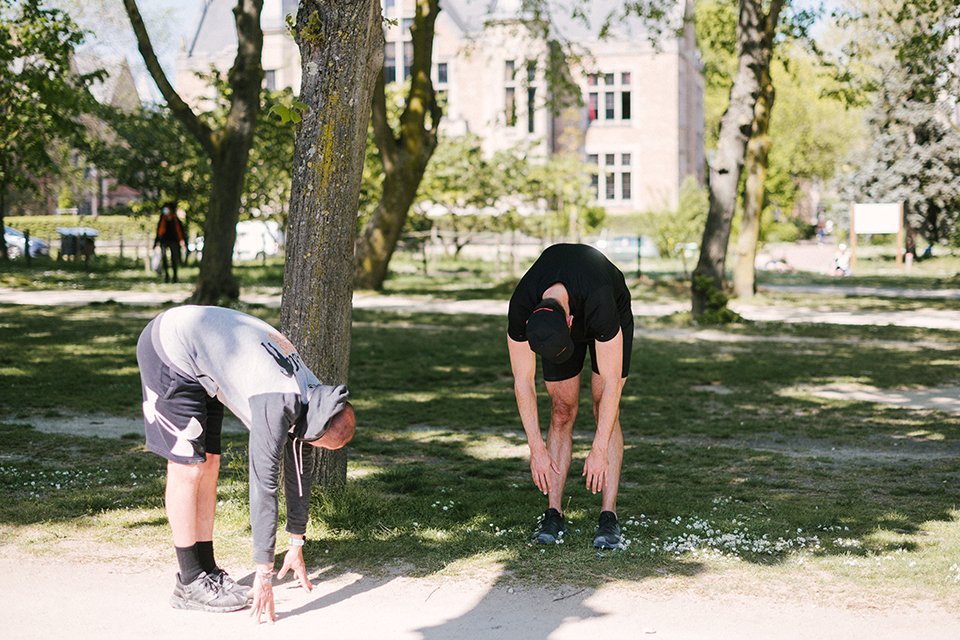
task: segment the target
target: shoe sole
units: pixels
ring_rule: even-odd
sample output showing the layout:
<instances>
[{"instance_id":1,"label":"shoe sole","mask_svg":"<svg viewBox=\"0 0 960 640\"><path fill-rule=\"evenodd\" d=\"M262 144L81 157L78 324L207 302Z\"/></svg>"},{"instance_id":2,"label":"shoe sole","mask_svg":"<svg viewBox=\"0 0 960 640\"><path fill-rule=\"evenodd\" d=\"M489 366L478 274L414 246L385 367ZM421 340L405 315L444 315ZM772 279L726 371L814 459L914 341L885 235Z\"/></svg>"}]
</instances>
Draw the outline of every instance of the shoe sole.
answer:
<instances>
[{"instance_id":1,"label":"shoe sole","mask_svg":"<svg viewBox=\"0 0 960 640\"><path fill-rule=\"evenodd\" d=\"M553 536L546 534L541 534L534 537L533 541L540 544L554 544L557 542L557 538Z\"/></svg>"},{"instance_id":2,"label":"shoe sole","mask_svg":"<svg viewBox=\"0 0 960 640\"><path fill-rule=\"evenodd\" d=\"M246 607L248 602L232 605L213 606L190 601L176 595L172 595L170 599L171 606L176 609L187 610L195 610L218 613L225 613L237 611Z\"/></svg>"},{"instance_id":3,"label":"shoe sole","mask_svg":"<svg viewBox=\"0 0 960 640\"><path fill-rule=\"evenodd\" d=\"M602 537L598 537L594 539L593 546L595 547L593 548L614 550L626 548L621 539L618 543L611 543Z\"/></svg>"}]
</instances>

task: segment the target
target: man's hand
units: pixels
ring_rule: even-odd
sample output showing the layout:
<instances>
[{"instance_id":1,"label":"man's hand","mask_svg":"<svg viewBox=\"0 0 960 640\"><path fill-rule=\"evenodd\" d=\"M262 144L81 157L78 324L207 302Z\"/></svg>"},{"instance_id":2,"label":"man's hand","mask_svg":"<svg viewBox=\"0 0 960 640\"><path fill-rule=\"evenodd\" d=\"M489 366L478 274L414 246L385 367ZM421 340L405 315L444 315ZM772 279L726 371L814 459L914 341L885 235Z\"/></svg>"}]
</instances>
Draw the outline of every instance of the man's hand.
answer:
<instances>
[{"instance_id":1,"label":"man's hand","mask_svg":"<svg viewBox=\"0 0 960 640\"><path fill-rule=\"evenodd\" d=\"M283 579L288 570L292 570L294 575L299 582L300 586L308 591L312 591L313 585L309 580L302 553L302 547L298 546L291 546L285 555L283 564L277 575L278 580Z\"/></svg>"},{"instance_id":2,"label":"man's hand","mask_svg":"<svg viewBox=\"0 0 960 640\"><path fill-rule=\"evenodd\" d=\"M532 478L534 483L543 494L548 494L550 486L549 479L551 473L559 475L559 470L556 464L550 456L545 447L541 447L539 450L531 453L530 466Z\"/></svg>"},{"instance_id":3,"label":"man's hand","mask_svg":"<svg viewBox=\"0 0 960 640\"><path fill-rule=\"evenodd\" d=\"M273 573L272 568L266 572L258 568L251 593L253 597L251 615L255 620L257 624L260 624L264 615L266 616L266 621L272 623L276 621L277 617L275 613L274 597L272 589L272 579Z\"/></svg>"},{"instance_id":4,"label":"man's hand","mask_svg":"<svg viewBox=\"0 0 960 640\"><path fill-rule=\"evenodd\" d=\"M586 459L582 475L586 477L586 488L590 491L595 494L603 490L605 486L607 469L607 455L606 451L595 446L591 449Z\"/></svg>"}]
</instances>

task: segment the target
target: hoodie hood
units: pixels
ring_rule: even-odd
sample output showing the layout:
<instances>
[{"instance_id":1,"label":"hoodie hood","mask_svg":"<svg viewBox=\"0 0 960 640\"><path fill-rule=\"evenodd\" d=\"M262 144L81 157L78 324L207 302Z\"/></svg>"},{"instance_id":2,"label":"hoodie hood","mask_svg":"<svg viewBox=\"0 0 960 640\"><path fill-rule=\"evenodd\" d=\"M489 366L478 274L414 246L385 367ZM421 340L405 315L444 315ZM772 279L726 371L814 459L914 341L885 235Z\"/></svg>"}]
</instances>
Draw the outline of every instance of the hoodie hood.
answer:
<instances>
[{"instance_id":1,"label":"hoodie hood","mask_svg":"<svg viewBox=\"0 0 960 640\"><path fill-rule=\"evenodd\" d=\"M308 442L319 439L325 432L329 425L331 419L345 408L349 395L345 385L320 385L312 389L308 402L308 408L306 414L306 420L297 426L294 433L295 437Z\"/></svg>"}]
</instances>

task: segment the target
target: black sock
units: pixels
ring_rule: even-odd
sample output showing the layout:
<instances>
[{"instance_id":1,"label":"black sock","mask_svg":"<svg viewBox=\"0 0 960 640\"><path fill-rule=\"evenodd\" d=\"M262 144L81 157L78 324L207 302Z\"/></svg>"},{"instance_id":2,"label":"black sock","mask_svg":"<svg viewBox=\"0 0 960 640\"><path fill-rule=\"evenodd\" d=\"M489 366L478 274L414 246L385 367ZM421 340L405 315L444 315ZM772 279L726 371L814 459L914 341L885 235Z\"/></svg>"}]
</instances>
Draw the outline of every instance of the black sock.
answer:
<instances>
[{"instance_id":1,"label":"black sock","mask_svg":"<svg viewBox=\"0 0 960 640\"><path fill-rule=\"evenodd\" d=\"M195 544L188 547L175 547L177 557L180 568L180 581L184 584L188 584L194 581L204 570L201 564L197 550L197 545Z\"/></svg>"},{"instance_id":2,"label":"black sock","mask_svg":"<svg viewBox=\"0 0 960 640\"><path fill-rule=\"evenodd\" d=\"M195 544L200 565L205 572L212 573L218 568L214 557L213 542L211 541L199 541Z\"/></svg>"}]
</instances>

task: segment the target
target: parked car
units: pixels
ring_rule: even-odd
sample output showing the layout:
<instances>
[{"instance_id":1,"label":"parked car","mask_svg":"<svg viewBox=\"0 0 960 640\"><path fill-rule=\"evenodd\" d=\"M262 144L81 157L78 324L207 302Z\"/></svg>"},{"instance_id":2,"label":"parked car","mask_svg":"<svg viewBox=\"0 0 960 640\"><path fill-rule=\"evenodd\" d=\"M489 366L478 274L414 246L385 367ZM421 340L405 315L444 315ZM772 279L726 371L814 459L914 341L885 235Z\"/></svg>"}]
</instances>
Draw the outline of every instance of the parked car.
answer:
<instances>
[{"instance_id":1,"label":"parked car","mask_svg":"<svg viewBox=\"0 0 960 640\"><path fill-rule=\"evenodd\" d=\"M247 220L238 223L236 227L237 235L234 247L234 259L240 261L260 259L280 255L283 239L279 224L273 220Z\"/></svg>"},{"instance_id":2,"label":"parked car","mask_svg":"<svg viewBox=\"0 0 960 640\"><path fill-rule=\"evenodd\" d=\"M7 246L8 256L11 258L17 258L23 255L25 240L25 235L21 232L8 226L4 226L4 239ZM29 253L30 257L49 256L49 244L45 241L31 237L29 243Z\"/></svg>"},{"instance_id":3,"label":"parked car","mask_svg":"<svg viewBox=\"0 0 960 640\"><path fill-rule=\"evenodd\" d=\"M236 261L246 261L266 258L280 255L284 239L278 223L273 220L246 220L238 223L236 227L237 234L232 258ZM201 235L188 245L188 249L199 257L203 253L204 239Z\"/></svg>"}]
</instances>

